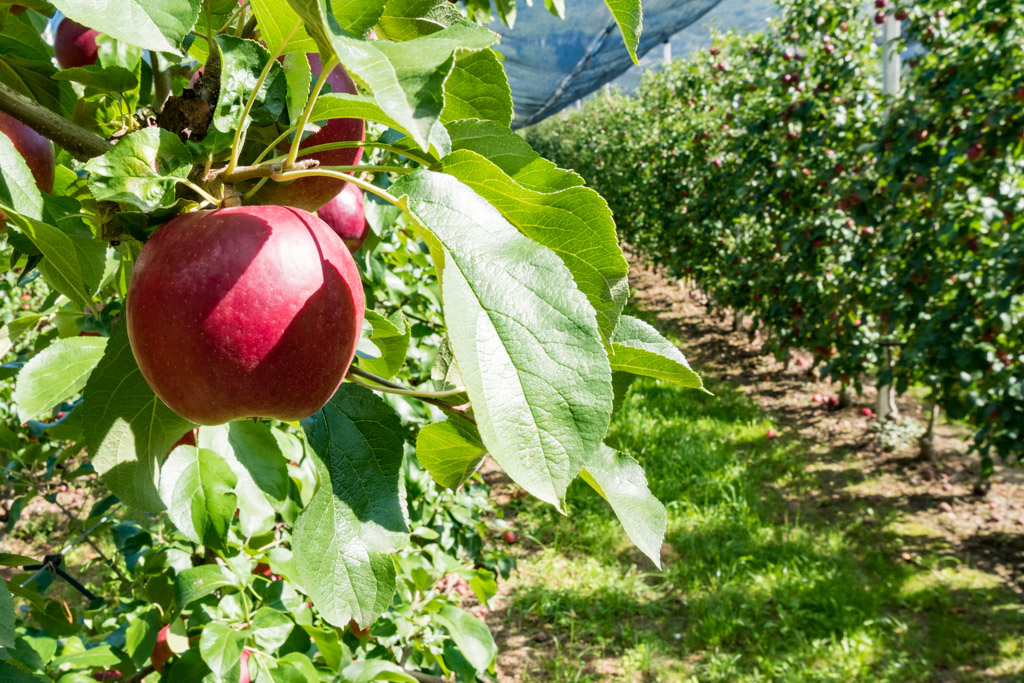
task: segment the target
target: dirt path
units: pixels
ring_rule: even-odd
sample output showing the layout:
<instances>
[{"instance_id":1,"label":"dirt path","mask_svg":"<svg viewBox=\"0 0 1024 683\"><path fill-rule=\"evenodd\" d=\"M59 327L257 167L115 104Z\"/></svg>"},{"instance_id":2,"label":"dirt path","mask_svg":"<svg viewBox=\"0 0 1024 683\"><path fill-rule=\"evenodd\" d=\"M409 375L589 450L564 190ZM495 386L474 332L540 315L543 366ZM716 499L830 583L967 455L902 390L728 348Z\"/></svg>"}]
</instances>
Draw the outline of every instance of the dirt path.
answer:
<instances>
[{"instance_id":1,"label":"dirt path","mask_svg":"<svg viewBox=\"0 0 1024 683\"><path fill-rule=\"evenodd\" d=\"M885 509L899 521L900 535L906 539L894 562L917 563L918 553L943 551L968 565L996 575L1024 599L1024 470L996 464L990 490L984 496L972 493L978 478L978 456L967 456L966 430L943 422L936 426L937 455L932 463L919 459L916 438L900 451L886 451L871 428L873 419L862 415L862 409L874 405L874 389L869 387L850 407L839 409L813 399L838 395L839 385L817 380L810 354L794 354L785 364L762 354L760 340L749 340L747 332L732 332L732 320L708 314L697 293L691 293L659 269L630 255L632 302L668 334L682 340L687 357L702 375L727 381L746 394L772 418L778 438L800 438L806 445L806 469L818 483L813 490L796 495L788 492L790 506L828 520L841 511L862 515L870 525L874 509ZM530 667L540 656L557 657L542 633L523 632L509 618L505 596L516 590L516 578L501 585L497 603L485 616L499 644L498 679L501 683L548 679ZM522 494L494 464L483 470L495 501L502 506ZM923 425L926 421L921 404L905 396L899 400L900 411ZM530 549L523 549L521 561L528 561Z\"/></svg>"}]
</instances>

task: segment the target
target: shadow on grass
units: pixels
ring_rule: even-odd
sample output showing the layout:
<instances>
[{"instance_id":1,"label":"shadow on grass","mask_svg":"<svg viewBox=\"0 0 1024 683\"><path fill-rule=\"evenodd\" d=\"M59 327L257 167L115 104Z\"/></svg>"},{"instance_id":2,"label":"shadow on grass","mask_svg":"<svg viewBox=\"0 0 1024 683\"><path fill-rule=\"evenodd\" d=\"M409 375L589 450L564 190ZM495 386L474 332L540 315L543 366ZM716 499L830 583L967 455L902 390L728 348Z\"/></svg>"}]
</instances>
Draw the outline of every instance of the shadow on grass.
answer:
<instances>
[{"instance_id":1,"label":"shadow on grass","mask_svg":"<svg viewBox=\"0 0 1024 683\"><path fill-rule=\"evenodd\" d=\"M979 563L972 569L961 564L941 538L898 530L901 510L883 497L833 493L822 486L821 473L806 472L807 444L797 439L767 440L765 415L729 383L713 383L714 398L650 381L636 381L609 432L608 443L635 456L646 470L651 489L668 506L669 518L662 573L632 548L605 502L582 484L570 487L568 519L537 503L523 502L519 521L544 548L523 559L518 587L510 597L509 618L558 642L560 652L536 663L533 680L562 680L550 658L566 662L592 661L592 666L577 666L571 680L639 679L644 680L841 680L1019 680L1024 666L1024 611L1017 596ZM855 473L831 470L826 476L848 484ZM934 507L932 499L899 503Z\"/></svg>"}]
</instances>

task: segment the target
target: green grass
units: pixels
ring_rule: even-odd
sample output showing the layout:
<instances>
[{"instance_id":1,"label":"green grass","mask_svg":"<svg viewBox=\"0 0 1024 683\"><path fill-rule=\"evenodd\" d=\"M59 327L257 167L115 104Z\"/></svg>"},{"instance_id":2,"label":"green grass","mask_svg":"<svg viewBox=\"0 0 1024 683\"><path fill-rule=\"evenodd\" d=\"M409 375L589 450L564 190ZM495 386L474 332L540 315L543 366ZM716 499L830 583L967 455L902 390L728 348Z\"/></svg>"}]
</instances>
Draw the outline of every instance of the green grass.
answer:
<instances>
[{"instance_id":1,"label":"green grass","mask_svg":"<svg viewBox=\"0 0 1024 683\"><path fill-rule=\"evenodd\" d=\"M606 503L579 481L570 490L568 519L537 502L522 502L518 521L542 550L523 559L507 615L530 632L547 631L555 650L544 654L526 680L577 680L848 681L1015 680L1024 670L1024 610L1018 598L993 575L961 566L942 542L871 500L874 509L856 505L825 505L807 499L818 484L807 468L809 444L794 440L766 440L769 420L742 394L726 384L710 382L714 397L649 381L637 381L612 426L608 443L634 455L645 468L652 490L669 509L665 570L658 573L629 543ZM896 561L908 547L918 556L915 564Z\"/></svg>"}]
</instances>

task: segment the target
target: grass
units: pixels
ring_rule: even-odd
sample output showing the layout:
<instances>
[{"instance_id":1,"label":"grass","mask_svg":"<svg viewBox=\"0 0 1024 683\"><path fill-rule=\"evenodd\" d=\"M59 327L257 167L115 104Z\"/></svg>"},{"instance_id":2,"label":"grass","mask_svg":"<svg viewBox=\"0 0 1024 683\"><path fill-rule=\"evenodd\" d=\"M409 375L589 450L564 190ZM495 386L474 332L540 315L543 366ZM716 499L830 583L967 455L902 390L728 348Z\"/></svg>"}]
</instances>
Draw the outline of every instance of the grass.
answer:
<instances>
[{"instance_id":1,"label":"grass","mask_svg":"<svg viewBox=\"0 0 1024 683\"><path fill-rule=\"evenodd\" d=\"M768 418L742 394L727 384L710 382L715 398L651 381L637 381L613 423L608 443L634 455L645 468L652 490L669 508L664 571L658 572L629 543L606 503L579 481L569 490L569 518L537 502L521 501L518 524L542 549L521 559L517 583L509 599L508 618L527 631L543 631L553 636L526 680L876 681L1019 680L1024 670L1024 610L1019 599L992 574L962 566L942 540L903 519L874 497L869 502L824 505L810 494L818 484L807 468L809 445L797 439L767 440ZM900 553L911 549L915 562L899 562Z\"/></svg>"}]
</instances>

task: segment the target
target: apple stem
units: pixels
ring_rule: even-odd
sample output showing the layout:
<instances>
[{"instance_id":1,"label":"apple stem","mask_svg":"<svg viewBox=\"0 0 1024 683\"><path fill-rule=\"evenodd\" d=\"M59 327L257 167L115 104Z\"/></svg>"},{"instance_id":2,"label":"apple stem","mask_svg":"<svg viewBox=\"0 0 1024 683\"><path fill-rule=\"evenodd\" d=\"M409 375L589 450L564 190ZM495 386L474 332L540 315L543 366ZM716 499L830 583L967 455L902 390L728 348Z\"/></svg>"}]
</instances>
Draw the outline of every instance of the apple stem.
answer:
<instances>
[{"instance_id":1,"label":"apple stem","mask_svg":"<svg viewBox=\"0 0 1024 683\"><path fill-rule=\"evenodd\" d=\"M178 179L178 181L188 187L199 195L208 202L215 206L219 206L222 202L194 183L186 179Z\"/></svg>"},{"instance_id":2,"label":"apple stem","mask_svg":"<svg viewBox=\"0 0 1024 683\"><path fill-rule=\"evenodd\" d=\"M294 137L284 167L291 167L296 161L303 131L309 121L313 107L331 72L341 62L336 55L330 59L323 67L322 71L306 104L296 128L296 132Z\"/></svg>"},{"instance_id":3,"label":"apple stem","mask_svg":"<svg viewBox=\"0 0 1024 683\"><path fill-rule=\"evenodd\" d=\"M301 19L297 19L290 31L286 36L270 54L266 64L261 73L244 107L238 124L235 131L231 155L227 169L228 174L233 172L237 166L238 160L245 137L247 128L244 124L261 89L283 47L285 46L301 25Z\"/></svg>"},{"instance_id":4,"label":"apple stem","mask_svg":"<svg viewBox=\"0 0 1024 683\"><path fill-rule=\"evenodd\" d=\"M466 419L475 424L475 419L467 413L470 403L456 405L439 399L441 397L465 393L465 388L435 392L428 392L412 390L361 369L353 365L350 369L346 379L356 384L375 391L411 396L429 404L434 405L440 408L460 413ZM371 380L374 384L360 380L359 377Z\"/></svg>"}]
</instances>

